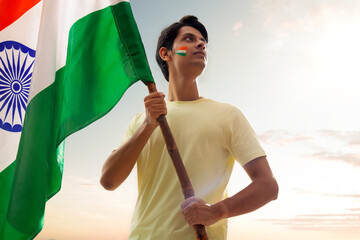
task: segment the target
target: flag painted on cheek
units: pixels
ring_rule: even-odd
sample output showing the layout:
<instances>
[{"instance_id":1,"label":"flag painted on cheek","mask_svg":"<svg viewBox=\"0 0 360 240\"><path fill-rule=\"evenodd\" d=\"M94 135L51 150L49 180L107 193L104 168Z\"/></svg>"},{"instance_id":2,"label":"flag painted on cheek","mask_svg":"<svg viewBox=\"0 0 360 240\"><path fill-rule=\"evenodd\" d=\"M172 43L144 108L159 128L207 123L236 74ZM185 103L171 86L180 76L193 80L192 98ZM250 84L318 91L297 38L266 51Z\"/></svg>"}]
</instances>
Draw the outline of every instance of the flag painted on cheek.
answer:
<instances>
[{"instance_id":1,"label":"flag painted on cheek","mask_svg":"<svg viewBox=\"0 0 360 240\"><path fill-rule=\"evenodd\" d=\"M177 54L182 56L186 56L186 52L188 48L189 47L182 47L178 48L178 49L176 53Z\"/></svg>"}]
</instances>

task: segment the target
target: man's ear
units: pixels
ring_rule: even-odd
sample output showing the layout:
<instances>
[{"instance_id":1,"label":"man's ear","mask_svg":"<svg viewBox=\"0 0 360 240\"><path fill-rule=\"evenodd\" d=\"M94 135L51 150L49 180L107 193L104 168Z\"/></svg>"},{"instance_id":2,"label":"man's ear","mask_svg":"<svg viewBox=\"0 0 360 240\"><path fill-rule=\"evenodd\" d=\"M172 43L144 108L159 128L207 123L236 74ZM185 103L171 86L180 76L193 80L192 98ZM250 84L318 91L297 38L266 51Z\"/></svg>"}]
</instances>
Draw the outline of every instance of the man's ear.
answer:
<instances>
[{"instance_id":1,"label":"man's ear","mask_svg":"<svg viewBox=\"0 0 360 240\"><path fill-rule=\"evenodd\" d=\"M162 60L167 61L171 60L171 51L164 47L161 47L159 51L159 54Z\"/></svg>"}]
</instances>

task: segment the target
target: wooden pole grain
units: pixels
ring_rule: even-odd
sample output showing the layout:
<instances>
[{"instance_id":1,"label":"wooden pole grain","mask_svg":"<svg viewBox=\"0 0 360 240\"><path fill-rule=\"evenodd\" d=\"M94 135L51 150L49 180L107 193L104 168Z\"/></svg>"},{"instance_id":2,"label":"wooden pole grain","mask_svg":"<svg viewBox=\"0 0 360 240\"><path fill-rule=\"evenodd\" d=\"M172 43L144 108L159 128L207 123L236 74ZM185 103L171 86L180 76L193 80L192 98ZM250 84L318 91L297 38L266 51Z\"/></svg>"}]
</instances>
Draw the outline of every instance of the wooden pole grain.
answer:
<instances>
[{"instance_id":1,"label":"wooden pole grain","mask_svg":"<svg viewBox=\"0 0 360 240\"><path fill-rule=\"evenodd\" d=\"M169 154L171 158L177 174L180 182L183 193L185 199L195 196L194 190L191 183L180 155L176 144L166 118L163 114L158 119L159 125L161 129L167 148ZM197 240L208 240L208 238L205 227L204 225L194 225L195 235L196 233ZM158 92L154 83L147 83L147 88L148 86L149 93Z\"/></svg>"}]
</instances>

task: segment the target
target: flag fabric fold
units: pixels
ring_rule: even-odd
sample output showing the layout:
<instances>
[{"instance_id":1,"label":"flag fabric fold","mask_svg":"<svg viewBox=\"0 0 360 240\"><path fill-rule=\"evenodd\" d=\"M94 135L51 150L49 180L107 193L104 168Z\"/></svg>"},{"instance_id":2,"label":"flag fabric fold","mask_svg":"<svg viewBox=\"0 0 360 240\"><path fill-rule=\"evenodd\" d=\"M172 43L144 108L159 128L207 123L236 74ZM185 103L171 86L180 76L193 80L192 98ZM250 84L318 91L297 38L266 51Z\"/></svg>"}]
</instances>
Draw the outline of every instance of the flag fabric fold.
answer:
<instances>
[{"instance_id":1,"label":"flag fabric fold","mask_svg":"<svg viewBox=\"0 0 360 240\"><path fill-rule=\"evenodd\" d=\"M60 190L64 157L64 141L67 136L85 127L110 111L120 99L124 93L131 85L139 80L145 82L153 82L142 42L128 1L103 1L89 0L85 1L57 0L44 0L43 5L35 63L28 104L16 160L0 173L0 239L8 240L25 239L33 239L43 227L45 202Z\"/></svg>"}]
</instances>

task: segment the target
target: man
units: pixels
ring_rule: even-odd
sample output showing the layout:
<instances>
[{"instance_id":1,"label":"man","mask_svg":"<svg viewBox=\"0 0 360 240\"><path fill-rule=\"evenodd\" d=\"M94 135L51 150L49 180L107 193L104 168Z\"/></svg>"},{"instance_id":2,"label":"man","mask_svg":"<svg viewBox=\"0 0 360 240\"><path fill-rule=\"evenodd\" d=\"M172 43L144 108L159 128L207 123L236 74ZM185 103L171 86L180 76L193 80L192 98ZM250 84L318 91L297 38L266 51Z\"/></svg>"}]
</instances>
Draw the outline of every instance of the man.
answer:
<instances>
[{"instance_id":1,"label":"man","mask_svg":"<svg viewBox=\"0 0 360 240\"><path fill-rule=\"evenodd\" d=\"M130 125L122 145L110 155L104 164L101 183L107 190L114 190L127 178L136 162L137 166L139 194L132 223L129 239L153 240L164 239L180 240L195 239L194 229L190 226L197 224L205 225L210 239L226 240L227 226L227 218L251 212L277 198L278 187L268 164L265 153L257 140L253 130L238 108L198 96L197 80L206 67L207 61L206 49L208 38L205 27L193 16L186 16L178 22L163 30L159 38L156 56L157 61L165 77L169 82L169 94L166 102L164 93L153 93L144 98L145 112L137 115ZM167 115L168 121L197 197L193 197L184 201L180 185L156 120L162 114ZM235 159L241 164L253 182L241 191L231 197L226 197L226 186L230 177Z\"/></svg>"}]
</instances>

